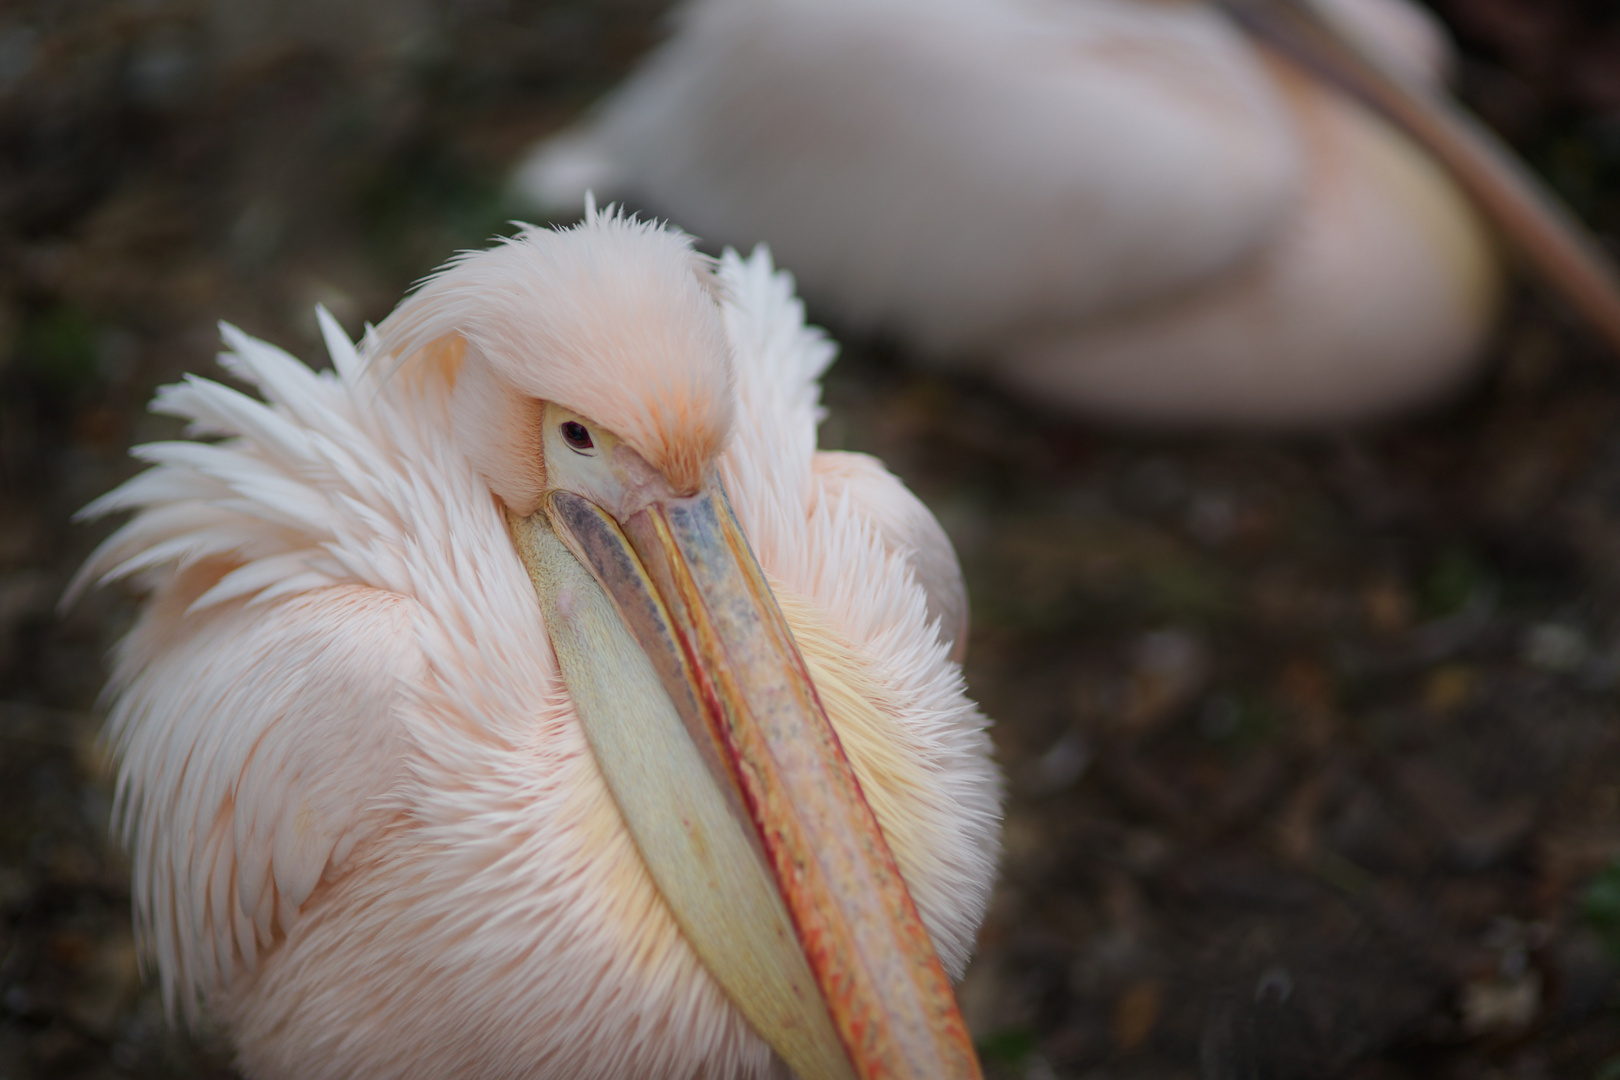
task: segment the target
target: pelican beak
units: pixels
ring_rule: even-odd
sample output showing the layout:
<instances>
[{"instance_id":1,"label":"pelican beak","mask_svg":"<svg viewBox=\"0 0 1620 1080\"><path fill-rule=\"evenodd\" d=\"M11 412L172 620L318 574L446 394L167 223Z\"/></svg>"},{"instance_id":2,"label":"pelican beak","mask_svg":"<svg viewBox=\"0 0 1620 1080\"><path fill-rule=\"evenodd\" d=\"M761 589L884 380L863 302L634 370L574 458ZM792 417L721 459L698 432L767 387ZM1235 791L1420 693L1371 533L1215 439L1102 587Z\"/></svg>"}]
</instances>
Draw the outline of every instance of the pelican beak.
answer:
<instances>
[{"instance_id":1,"label":"pelican beak","mask_svg":"<svg viewBox=\"0 0 1620 1080\"><path fill-rule=\"evenodd\" d=\"M882 833L817 694L795 641L716 478L695 495L654 500L620 521L581 496L554 490L541 513L511 527L540 594L561 666L600 762L649 869L687 938L745 1016L801 1077L977 1077L980 1072L951 988ZM583 613L579 582L566 586L566 612L555 603L561 576L573 572L557 560L557 547L565 548L610 602L617 626ZM628 632L666 700L653 704L647 690L626 690L623 671L603 672L604 657L623 667L623 649L608 639ZM638 730L608 736L609 712L638 715Z\"/></svg>"},{"instance_id":2,"label":"pelican beak","mask_svg":"<svg viewBox=\"0 0 1620 1080\"><path fill-rule=\"evenodd\" d=\"M1550 189L1532 174L1509 149L1462 107L1443 94L1416 83L1385 63L1340 16L1319 0L1216 0L1243 28L1278 55L1362 102L1431 153L1547 283L1564 296L1616 352L1620 352L1620 270L1608 253Z\"/></svg>"}]
</instances>

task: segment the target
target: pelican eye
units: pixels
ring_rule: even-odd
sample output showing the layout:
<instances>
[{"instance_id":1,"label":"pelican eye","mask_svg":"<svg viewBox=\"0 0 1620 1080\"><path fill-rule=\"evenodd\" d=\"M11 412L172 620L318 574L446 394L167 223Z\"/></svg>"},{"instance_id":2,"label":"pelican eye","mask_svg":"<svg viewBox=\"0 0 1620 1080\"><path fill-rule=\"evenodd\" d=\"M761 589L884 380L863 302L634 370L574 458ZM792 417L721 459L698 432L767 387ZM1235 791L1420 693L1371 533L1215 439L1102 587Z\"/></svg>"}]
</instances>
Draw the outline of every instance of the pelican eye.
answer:
<instances>
[{"instance_id":1,"label":"pelican eye","mask_svg":"<svg viewBox=\"0 0 1620 1080\"><path fill-rule=\"evenodd\" d=\"M561 426L561 432L564 439L571 448L582 451L593 447L594 443L587 428L578 422L566 421Z\"/></svg>"}]
</instances>

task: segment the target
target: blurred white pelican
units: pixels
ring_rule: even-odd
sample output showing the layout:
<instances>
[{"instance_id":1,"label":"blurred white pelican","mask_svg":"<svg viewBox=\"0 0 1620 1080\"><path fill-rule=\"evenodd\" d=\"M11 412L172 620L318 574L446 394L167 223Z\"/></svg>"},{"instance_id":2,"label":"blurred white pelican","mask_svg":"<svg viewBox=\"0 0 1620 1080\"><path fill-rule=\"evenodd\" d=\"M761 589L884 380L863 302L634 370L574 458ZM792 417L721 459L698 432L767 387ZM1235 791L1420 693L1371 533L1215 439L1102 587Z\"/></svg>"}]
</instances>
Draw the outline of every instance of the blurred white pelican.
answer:
<instances>
[{"instance_id":1,"label":"blurred white pelican","mask_svg":"<svg viewBox=\"0 0 1620 1080\"><path fill-rule=\"evenodd\" d=\"M196 376L162 390L153 406L222 441L175 441L136 449L153 466L86 510L136 514L89 559L79 582L146 575L154 594L118 653L108 733L118 758L118 813L133 854L137 924L171 1007L222 1023L249 1078L519 1078L966 1077L978 1072L946 975L960 976L988 896L997 843L999 787L981 715L965 696L959 668L967 608L954 553L928 510L871 457L816 451L817 380L833 354L764 253L710 263L680 234L591 210L578 229L535 231L447 264L356 349L322 312L334 372L317 372L228 326L224 366L264 402Z\"/></svg>"},{"instance_id":2,"label":"blurred white pelican","mask_svg":"<svg viewBox=\"0 0 1620 1080\"><path fill-rule=\"evenodd\" d=\"M632 197L716 243L767 242L811 298L853 326L896 329L939 362L975 368L1053 407L1156 422L1300 425L1363 419L1429 400L1457 384L1477 362L1500 300L1502 275L1490 232L1458 181L1494 216L1503 216L1620 342L1620 305L1610 271L1437 90L1449 52L1434 19L1401 0L1231 0L1225 5L1157 0L690 0L671 40L582 124L537 148L515 178L519 191L546 210L572 209L585 189ZM1248 38L1239 23L1268 32L1433 144L1460 180L1384 119Z\"/></svg>"}]
</instances>

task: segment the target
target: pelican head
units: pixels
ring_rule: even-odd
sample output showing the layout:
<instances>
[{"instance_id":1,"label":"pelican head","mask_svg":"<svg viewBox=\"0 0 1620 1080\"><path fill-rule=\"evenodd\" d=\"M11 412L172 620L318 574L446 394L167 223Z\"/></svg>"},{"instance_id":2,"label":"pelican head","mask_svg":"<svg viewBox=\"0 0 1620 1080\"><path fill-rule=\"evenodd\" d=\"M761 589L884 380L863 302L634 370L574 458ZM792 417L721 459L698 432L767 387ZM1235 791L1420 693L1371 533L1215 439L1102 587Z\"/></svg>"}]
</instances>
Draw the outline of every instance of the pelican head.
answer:
<instances>
[{"instance_id":1,"label":"pelican head","mask_svg":"<svg viewBox=\"0 0 1620 1080\"><path fill-rule=\"evenodd\" d=\"M579 461L541 440L558 432L560 422L542 423L547 405L565 408L688 496L706 481L733 425L733 359L713 293L716 286L711 262L693 251L688 237L647 224L596 213L582 228L526 231L492 249L462 255L432 277L381 326L381 353L402 359L408 377L417 366L433 366L441 380L430 388L448 392L452 429L497 496L517 515L533 514L548 483L546 466ZM627 469L628 456L597 452L599 459Z\"/></svg>"},{"instance_id":2,"label":"pelican head","mask_svg":"<svg viewBox=\"0 0 1620 1080\"><path fill-rule=\"evenodd\" d=\"M765 258L706 260L683 234L592 209L576 229L534 230L452 261L403 302L359 352L326 320L336 375L323 376L229 328L231 370L261 387L266 404L198 378L162 392L157 406L231 440L143 448L156 467L93 507L139 511L86 565L103 578L168 566L122 654L109 729L120 757L121 815L135 856L138 923L171 997L222 1017L251 1076L680 1076L967 1077L979 1072L945 969L960 970L993 864L996 783L979 717L960 689L961 580L937 522L871 459L814 452L814 380L831 356Z\"/></svg>"},{"instance_id":3,"label":"pelican head","mask_svg":"<svg viewBox=\"0 0 1620 1080\"><path fill-rule=\"evenodd\" d=\"M976 1061L944 971L764 576L728 504L715 464L731 433L735 378L710 264L678 233L592 211L582 228L528 233L491 251L463 257L439 273L380 328L381 352L430 368L448 391L450 426L502 505L602 768L675 917L733 999L800 1075L950 1077L978 1075ZM729 845L730 866L688 862L659 831L671 806L645 800L649 784L685 801L695 786L710 785L733 819L698 820L691 828L693 851ZM646 744L671 703L702 762L668 745L623 764L615 739ZM593 614L553 537L594 578L642 655L636 656L604 610ZM780 910L743 865L750 849L774 879ZM770 947L735 925L737 912L757 909ZM623 676L645 662L657 673L661 688ZM822 1003L849 1059L841 1062L817 1006ZM786 913L801 949L784 951ZM614 679L597 701L577 687L599 684Z\"/></svg>"}]
</instances>

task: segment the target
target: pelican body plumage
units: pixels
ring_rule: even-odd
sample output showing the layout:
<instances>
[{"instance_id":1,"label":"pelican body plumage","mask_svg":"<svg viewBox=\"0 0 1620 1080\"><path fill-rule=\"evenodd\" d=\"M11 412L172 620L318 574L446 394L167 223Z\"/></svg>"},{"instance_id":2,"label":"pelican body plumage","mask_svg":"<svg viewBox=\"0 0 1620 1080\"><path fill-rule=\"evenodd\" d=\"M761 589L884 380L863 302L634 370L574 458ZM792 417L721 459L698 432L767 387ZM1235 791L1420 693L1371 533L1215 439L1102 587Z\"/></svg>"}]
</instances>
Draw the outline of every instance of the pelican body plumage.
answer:
<instances>
[{"instance_id":1,"label":"pelican body plumage","mask_svg":"<svg viewBox=\"0 0 1620 1080\"><path fill-rule=\"evenodd\" d=\"M151 595L116 657L107 734L117 760L117 821L133 857L136 926L171 1011L222 1025L248 1078L972 1076L977 1068L946 977L961 975L987 901L997 852L1000 788L982 715L963 691L966 597L951 545L929 511L872 457L817 451L818 379L834 354L765 252L706 260L676 231L592 209L575 229L534 230L451 261L356 346L321 312L332 369L321 372L226 325L223 366L259 397L195 376L160 391L152 407L189 423L189 438L136 448L150 468L88 507L87 516L134 512L85 564L78 585L137 578Z\"/></svg>"},{"instance_id":2,"label":"pelican body plumage","mask_svg":"<svg viewBox=\"0 0 1620 1080\"><path fill-rule=\"evenodd\" d=\"M1443 92L1450 46L1434 17L1404 0L687 0L669 40L577 124L539 144L514 175L514 190L544 210L571 210L584 190L632 199L717 242L768 242L815 302L850 326L894 331L926 362L979 372L1050 409L1153 424L1302 427L1369 420L1435 400L1476 371L1499 307L1503 270L1494 220L1620 345L1620 280L1598 248Z\"/></svg>"}]
</instances>

